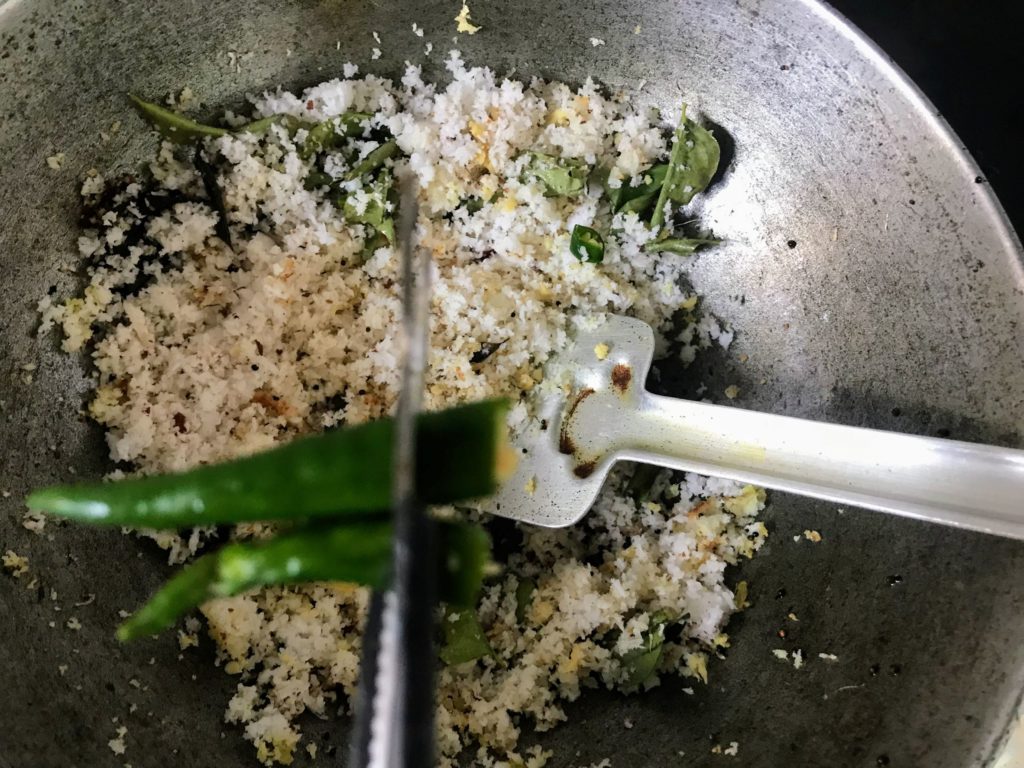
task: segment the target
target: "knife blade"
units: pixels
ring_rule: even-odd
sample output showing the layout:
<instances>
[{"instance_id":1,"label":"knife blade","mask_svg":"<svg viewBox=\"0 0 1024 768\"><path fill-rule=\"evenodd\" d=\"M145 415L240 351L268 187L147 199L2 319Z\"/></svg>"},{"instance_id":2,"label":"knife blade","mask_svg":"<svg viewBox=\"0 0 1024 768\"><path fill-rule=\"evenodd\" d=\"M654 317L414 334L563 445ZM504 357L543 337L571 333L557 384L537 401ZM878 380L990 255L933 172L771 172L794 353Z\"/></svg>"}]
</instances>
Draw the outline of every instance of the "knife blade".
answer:
<instances>
[{"instance_id":1,"label":"knife blade","mask_svg":"<svg viewBox=\"0 0 1024 768\"><path fill-rule=\"evenodd\" d=\"M435 654L432 640L436 589L435 555L436 530L415 490L416 416L422 406L429 326L430 258L415 247L415 229L418 212L413 178L400 180L398 241L401 261L402 307L399 341L402 377L395 421L392 498L394 523L392 573L389 590L374 595L365 632L356 731L352 749L353 765L371 768L428 768L434 764L434 676Z\"/></svg>"}]
</instances>

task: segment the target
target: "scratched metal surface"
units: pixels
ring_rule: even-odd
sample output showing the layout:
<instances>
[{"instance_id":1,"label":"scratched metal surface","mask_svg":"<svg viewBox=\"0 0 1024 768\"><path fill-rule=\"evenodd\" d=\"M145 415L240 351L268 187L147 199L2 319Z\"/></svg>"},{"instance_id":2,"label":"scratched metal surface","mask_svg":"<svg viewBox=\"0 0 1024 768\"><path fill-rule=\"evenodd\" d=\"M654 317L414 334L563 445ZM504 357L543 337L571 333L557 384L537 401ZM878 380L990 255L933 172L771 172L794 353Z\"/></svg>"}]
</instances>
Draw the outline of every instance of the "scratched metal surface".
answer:
<instances>
[{"instance_id":1,"label":"scratched metal surface","mask_svg":"<svg viewBox=\"0 0 1024 768\"><path fill-rule=\"evenodd\" d=\"M740 331L730 358L708 356L681 384L666 370L664 383L678 393L704 381L716 397L728 383L741 386L741 405L782 413L1016 446L1024 440L1024 295L1020 246L958 142L920 96L869 44L811 0L651 0L628 9L613 0L527 0L517 4L473 4L482 33L456 41L469 62L577 82L590 74L616 89L648 82L637 97L658 105L694 104L727 135L728 170L698 212L729 242L696 258L689 275L710 308ZM89 168L131 167L152 150L153 140L125 108L125 90L156 96L189 85L208 105L237 105L247 93L280 84L293 88L336 75L345 59L369 62L373 30L380 30L384 55L370 70L395 75L406 58L441 76L440 55L453 44L456 3L318 0L157 0L137 5L108 0L8 0L0 5L0 489L0 547L28 555L41 589L0 576L0 766L15 768L255 764L250 748L220 717L235 682L212 665L208 646L179 657L173 636L121 648L111 638L118 610L136 606L168 572L153 548L118 534L51 525L41 538L21 528L19 498L34 484L103 472L103 438L77 415L89 383L81 361L63 356L52 339L34 339L34 304L52 286L66 294L77 281L60 267L75 264L76 183ZM752 608L732 622L729 661L711 664L711 684L688 697L675 680L640 698L590 692L570 708L570 723L540 737L558 766L583 765L610 756L615 766L668 765L719 765L711 746L737 740L746 766L982 766L993 759L1024 687L1024 549L1019 544L775 495L767 518L773 540L738 576L750 581ZM344 720L306 724L330 764L341 760L347 725ZM776 648L803 649L809 664L798 672L770 655ZM127 754L117 759L109 750L117 719L128 726ZM821 544L792 541L806 527L822 531ZM67 158L61 171L50 171L44 159L60 150ZM98 133L122 120L122 131L105 144ZM77 633L64 627L72 615L84 625ZM412 20L427 30L422 40L411 33ZM240 68L228 67L228 51L238 53Z\"/></svg>"}]
</instances>

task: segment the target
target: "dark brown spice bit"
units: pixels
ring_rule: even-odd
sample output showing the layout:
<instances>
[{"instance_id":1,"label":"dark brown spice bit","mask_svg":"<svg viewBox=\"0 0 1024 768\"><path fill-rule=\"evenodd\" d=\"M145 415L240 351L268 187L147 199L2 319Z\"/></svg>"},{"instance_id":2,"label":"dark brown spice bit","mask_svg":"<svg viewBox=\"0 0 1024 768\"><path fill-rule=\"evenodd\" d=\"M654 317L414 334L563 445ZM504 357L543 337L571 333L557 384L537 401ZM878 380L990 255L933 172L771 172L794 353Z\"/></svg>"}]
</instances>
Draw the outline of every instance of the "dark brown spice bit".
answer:
<instances>
[{"instance_id":1,"label":"dark brown spice bit","mask_svg":"<svg viewBox=\"0 0 1024 768\"><path fill-rule=\"evenodd\" d=\"M470 364L475 365L483 363L499 349L504 344L504 340L499 342L483 342L480 347L470 358Z\"/></svg>"},{"instance_id":2,"label":"dark brown spice bit","mask_svg":"<svg viewBox=\"0 0 1024 768\"><path fill-rule=\"evenodd\" d=\"M612 384L624 394L630 385L632 377L632 371L630 366L621 363L614 366L611 375Z\"/></svg>"},{"instance_id":3,"label":"dark brown spice bit","mask_svg":"<svg viewBox=\"0 0 1024 768\"><path fill-rule=\"evenodd\" d=\"M181 412L176 412L172 418L175 430L180 434L186 433L186 417Z\"/></svg>"},{"instance_id":4,"label":"dark brown spice bit","mask_svg":"<svg viewBox=\"0 0 1024 768\"><path fill-rule=\"evenodd\" d=\"M261 388L255 391L250 401L261 406L266 410L278 416L283 416L288 417L294 415L294 409L285 401L280 396L272 394L266 390Z\"/></svg>"},{"instance_id":5,"label":"dark brown spice bit","mask_svg":"<svg viewBox=\"0 0 1024 768\"><path fill-rule=\"evenodd\" d=\"M573 472L579 479L584 479L590 476L594 471L596 467L596 461L590 461L574 467Z\"/></svg>"}]
</instances>

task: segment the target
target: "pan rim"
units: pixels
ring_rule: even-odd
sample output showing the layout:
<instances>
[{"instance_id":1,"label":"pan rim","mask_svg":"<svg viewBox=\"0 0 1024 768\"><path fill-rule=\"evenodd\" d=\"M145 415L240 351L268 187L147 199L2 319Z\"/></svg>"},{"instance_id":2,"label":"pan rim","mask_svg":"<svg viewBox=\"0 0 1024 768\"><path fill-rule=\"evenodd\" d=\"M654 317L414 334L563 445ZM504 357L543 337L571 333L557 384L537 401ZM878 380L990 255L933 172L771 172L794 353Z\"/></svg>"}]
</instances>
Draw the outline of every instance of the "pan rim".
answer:
<instances>
[{"instance_id":1,"label":"pan rim","mask_svg":"<svg viewBox=\"0 0 1024 768\"><path fill-rule=\"evenodd\" d=\"M933 134L942 138L947 152L955 161L957 169L973 184L975 178L985 178L984 173L963 140L937 107L925 93L890 55L848 18L824 0L797 0L797 2L849 42L888 80L898 87L902 96L921 116ZM975 184L977 197L984 207L984 213L993 223L1006 256L1013 268L1017 285L1024 290L1024 245L1004 207L990 184ZM1002 728L1002 736L983 760L983 765L999 768L1008 768L1024 757L1020 750L1024 747L1024 688L1019 693Z\"/></svg>"},{"instance_id":2,"label":"pan rim","mask_svg":"<svg viewBox=\"0 0 1024 768\"><path fill-rule=\"evenodd\" d=\"M985 178L984 173L960 136L927 95L894 60L891 56L850 20L824 0L797 0L798 3L855 46L883 76L899 87L901 94L926 122L934 134L942 138L950 155L956 160L957 169L977 188L976 193L985 207L985 212L995 223L999 238L1014 266L1018 284L1024 288L1024 244L990 183L974 184L974 178Z\"/></svg>"}]
</instances>

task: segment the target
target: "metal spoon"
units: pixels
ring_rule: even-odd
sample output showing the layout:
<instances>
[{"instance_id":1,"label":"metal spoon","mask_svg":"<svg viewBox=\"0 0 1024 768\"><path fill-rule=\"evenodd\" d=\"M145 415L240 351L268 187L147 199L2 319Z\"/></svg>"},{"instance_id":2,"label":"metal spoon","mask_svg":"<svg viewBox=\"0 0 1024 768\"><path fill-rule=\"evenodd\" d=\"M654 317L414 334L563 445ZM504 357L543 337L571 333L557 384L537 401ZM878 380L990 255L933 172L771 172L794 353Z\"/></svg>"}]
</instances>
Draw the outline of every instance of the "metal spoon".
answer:
<instances>
[{"instance_id":1,"label":"metal spoon","mask_svg":"<svg viewBox=\"0 0 1024 768\"><path fill-rule=\"evenodd\" d=\"M522 459L515 473L486 507L499 515L546 527L570 526L584 516L595 500L612 465L619 460L632 460L736 480L779 490L1024 540L1024 451L824 423L654 395L643 388L654 354L654 333L648 325L631 317L611 316L595 328L579 334L572 348L548 366L549 375L562 385L539 397L540 423L518 439Z\"/></svg>"}]
</instances>

